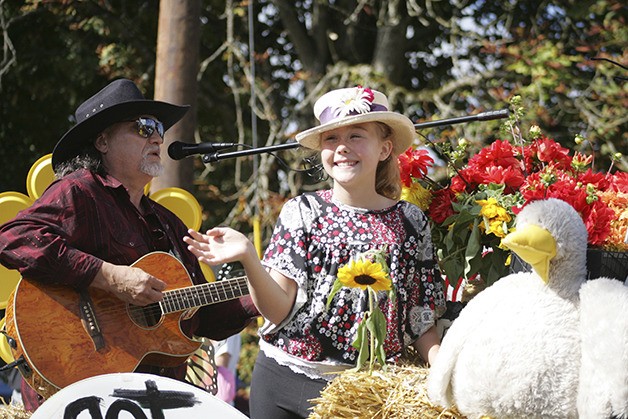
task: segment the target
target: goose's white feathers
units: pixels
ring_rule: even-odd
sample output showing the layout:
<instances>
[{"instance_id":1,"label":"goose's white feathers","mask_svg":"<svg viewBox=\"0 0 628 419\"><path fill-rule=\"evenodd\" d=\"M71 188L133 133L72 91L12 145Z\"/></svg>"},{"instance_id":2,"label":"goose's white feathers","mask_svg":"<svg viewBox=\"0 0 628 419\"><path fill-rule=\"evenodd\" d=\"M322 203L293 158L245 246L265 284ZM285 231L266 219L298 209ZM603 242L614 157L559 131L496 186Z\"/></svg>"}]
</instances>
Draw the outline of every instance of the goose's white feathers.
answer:
<instances>
[{"instance_id":1,"label":"goose's white feathers","mask_svg":"<svg viewBox=\"0 0 628 419\"><path fill-rule=\"evenodd\" d=\"M628 286L615 279L600 278L593 281L589 281L581 287L580 294L581 303L580 312L581 349L582 353L578 397L578 411L581 418L594 419L606 419L612 417L623 419L628 418Z\"/></svg>"}]
</instances>

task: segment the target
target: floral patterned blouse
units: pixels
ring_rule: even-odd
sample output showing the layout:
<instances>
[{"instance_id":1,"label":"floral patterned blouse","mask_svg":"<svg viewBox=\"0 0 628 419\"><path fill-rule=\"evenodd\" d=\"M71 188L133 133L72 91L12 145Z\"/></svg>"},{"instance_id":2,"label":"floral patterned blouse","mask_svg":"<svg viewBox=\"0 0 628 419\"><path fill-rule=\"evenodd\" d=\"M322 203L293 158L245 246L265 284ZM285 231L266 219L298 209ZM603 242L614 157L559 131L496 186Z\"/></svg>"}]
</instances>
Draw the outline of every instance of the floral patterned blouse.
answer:
<instances>
[{"instance_id":1,"label":"floral patterned blouse","mask_svg":"<svg viewBox=\"0 0 628 419\"><path fill-rule=\"evenodd\" d=\"M350 261L351 255L387 246L388 252L387 262L396 293L396 301L390 301L385 292L378 293L379 304L387 320L388 330L384 346L389 360L398 360L404 347L409 345L432 326L445 309L445 302L440 275L436 269L427 218L418 207L403 200L388 208L376 211L357 208L339 203L333 199L331 189L301 195L288 201L283 207L264 258L264 265L298 282L298 290L295 305L286 319L279 326L268 323L260 330L264 346L271 345L280 350L304 362L334 364L355 364L358 352L352 345L358 325L368 308L368 293L357 288L343 287L334 297L327 310L326 303L339 268Z\"/></svg>"}]
</instances>

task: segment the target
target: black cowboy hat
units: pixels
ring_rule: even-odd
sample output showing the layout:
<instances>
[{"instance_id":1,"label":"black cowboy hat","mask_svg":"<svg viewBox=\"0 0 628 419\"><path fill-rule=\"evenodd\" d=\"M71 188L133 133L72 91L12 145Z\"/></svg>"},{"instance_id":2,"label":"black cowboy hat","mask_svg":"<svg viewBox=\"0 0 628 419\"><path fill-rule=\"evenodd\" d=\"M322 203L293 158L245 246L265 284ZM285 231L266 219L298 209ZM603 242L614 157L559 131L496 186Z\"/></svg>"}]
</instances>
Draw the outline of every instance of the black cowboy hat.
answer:
<instances>
[{"instance_id":1,"label":"black cowboy hat","mask_svg":"<svg viewBox=\"0 0 628 419\"><path fill-rule=\"evenodd\" d=\"M143 115L151 115L163 122L164 130L168 129L182 118L190 107L189 105L180 106L165 102L150 100L146 99L135 84L131 81L126 79L119 79L112 82L80 105L75 112L76 125L69 130L59 141L54 148L52 158L52 165L55 170L62 163L76 156L85 144L92 140L105 129L115 123Z\"/></svg>"}]
</instances>

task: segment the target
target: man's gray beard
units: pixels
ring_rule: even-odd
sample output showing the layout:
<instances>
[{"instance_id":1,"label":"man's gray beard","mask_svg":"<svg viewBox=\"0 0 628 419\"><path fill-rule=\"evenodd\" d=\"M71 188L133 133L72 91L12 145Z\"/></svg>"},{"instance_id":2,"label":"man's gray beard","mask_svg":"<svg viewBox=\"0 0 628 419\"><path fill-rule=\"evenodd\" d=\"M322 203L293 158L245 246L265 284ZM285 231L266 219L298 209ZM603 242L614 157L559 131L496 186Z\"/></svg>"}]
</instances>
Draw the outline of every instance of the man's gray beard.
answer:
<instances>
[{"instance_id":1,"label":"man's gray beard","mask_svg":"<svg viewBox=\"0 0 628 419\"><path fill-rule=\"evenodd\" d=\"M164 168L162 164L158 162L153 163L149 162L144 158L141 163L140 168L141 172L148 175L152 177L156 177L160 176L163 172Z\"/></svg>"}]
</instances>

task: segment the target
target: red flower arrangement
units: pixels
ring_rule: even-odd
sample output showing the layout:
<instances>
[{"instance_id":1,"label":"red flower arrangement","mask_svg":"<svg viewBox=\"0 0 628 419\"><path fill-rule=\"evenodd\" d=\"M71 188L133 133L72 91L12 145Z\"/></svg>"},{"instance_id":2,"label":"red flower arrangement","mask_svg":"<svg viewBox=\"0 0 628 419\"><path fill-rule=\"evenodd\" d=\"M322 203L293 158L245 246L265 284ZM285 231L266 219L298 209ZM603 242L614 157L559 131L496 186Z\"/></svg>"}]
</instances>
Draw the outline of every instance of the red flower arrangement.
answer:
<instances>
[{"instance_id":1,"label":"red flower arrangement","mask_svg":"<svg viewBox=\"0 0 628 419\"><path fill-rule=\"evenodd\" d=\"M511 194L520 193L523 199L522 206L511 208L516 215L525 203L550 197L558 198L571 204L581 215L589 233L589 245L610 248L628 249L626 243L615 243L608 241L611 230L611 223L618 215L609 205L609 197L602 198L599 192L610 191L621 193L628 193L628 173L623 172L609 173L596 173L586 166L590 164L591 158L578 153L573 156L569 155L569 150L552 140L544 137L532 141L528 146L516 147L507 141L498 140L470 159L468 166L452 179L450 188L455 194L472 193L481 185L496 184L505 186L504 193ZM442 203L434 202L430 208L430 213L441 212Z\"/></svg>"},{"instance_id":2,"label":"red flower arrangement","mask_svg":"<svg viewBox=\"0 0 628 419\"><path fill-rule=\"evenodd\" d=\"M619 252L628 252L628 172L596 172L591 168L592 158L577 152L573 153L552 139L542 136L537 126L530 129L531 141L515 136L516 145L507 140L496 140L471 157L463 168L455 169L447 187L439 188L425 175L433 161L425 150L409 150L399 158L404 190L402 197L420 206L430 218L432 235L441 269L447 278L469 279L478 275L488 284L508 274L510 252L500 246L501 239L513 228L515 215L529 202L550 197L559 198L571 204L580 214L587 228L589 246Z\"/></svg>"}]
</instances>

